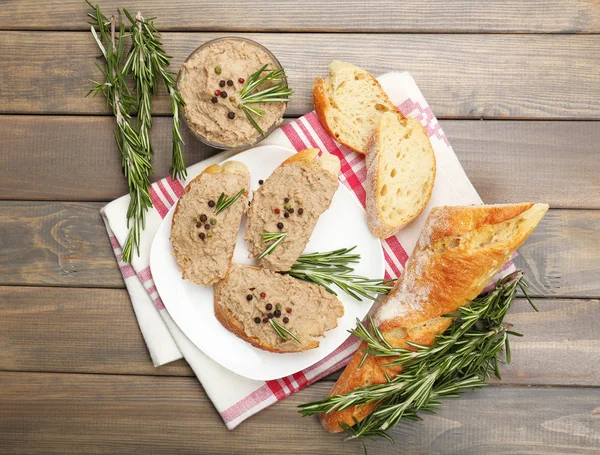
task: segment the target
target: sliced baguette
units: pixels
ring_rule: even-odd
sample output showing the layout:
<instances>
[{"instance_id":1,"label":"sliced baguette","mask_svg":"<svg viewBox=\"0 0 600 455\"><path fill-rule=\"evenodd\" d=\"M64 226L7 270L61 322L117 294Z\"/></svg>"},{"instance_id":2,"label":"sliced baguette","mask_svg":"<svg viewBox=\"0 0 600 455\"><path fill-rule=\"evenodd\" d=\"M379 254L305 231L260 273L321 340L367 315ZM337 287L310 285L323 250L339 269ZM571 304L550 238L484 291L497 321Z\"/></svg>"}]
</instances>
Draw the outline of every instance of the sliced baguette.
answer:
<instances>
[{"instance_id":1,"label":"sliced baguette","mask_svg":"<svg viewBox=\"0 0 600 455\"><path fill-rule=\"evenodd\" d=\"M249 250L252 257L259 257L271 243L263 241L262 232L288 233L274 251L259 260L260 265L274 271L287 271L302 253L310 238L320 216L330 205L339 184L337 179L340 169L339 158L324 152L318 159L318 149L308 149L297 153L282 163L254 194L251 206L248 212L246 239L249 243ZM286 203L294 210L286 219ZM278 226L280 222L283 226L280 230Z\"/></svg>"},{"instance_id":2,"label":"sliced baguette","mask_svg":"<svg viewBox=\"0 0 600 455\"><path fill-rule=\"evenodd\" d=\"M343 305L336 296L328 292L322 287L265 269L235 264L232 264L225 278L215 285L214 310L216 317L227 330L258 348L276 353L297 352L319 347L318 337L325 336L325 332L336 327L338 319L344 314ZM293 333L300 341L299 343L290 336L285 341L276 333L269 321L269 312L275 321ZM279 304L281 315L273 316ZM268 303L272 306L269 311L265 308ZM256 323L254 318L259 318L260 322Z\"/></svg>"},{"instance_id":3,"label":"sliced baguette","mask_svg":"<svg viewBox=\"0 0 600 455\"><path fill-rule=\"evenodd\" d=\"M431 197L436 173L435 155L426 131L419 121L411 118L406 118L396 112L386 112L381 117L367 149L366 163L367 169L366 192L366 207L368 224L372 233L382 239L388 238L414 219L422 212Z\"/></svg>"},{"instance_id":4,"label":"sliced baguette","mask_svg":"<svg viewBox=\"0 0 600 455\"><path fill-rule=\"evenodd\" d=\"M197 284L210 285L224 277L231 262L242 217L247 208L248 190L250 183L250 173L242 162L230 161L222 165L215 164L208 167L199 175L189 182L184 193L177 203L173 217L170 236L175 258L181 269L183 278ZM215 216L215 207L210 207L207 203L211 200L216 203L223 192L228 198L235 195L242 189L246 190L232 205ZM207 220L203 223L198 219L202 215L207 215ZM200 232L207 236L204 240L199 238ZM216 224L210 224L211 219L216 220ZM204 226L208 223L209 229Z\"/></svg>"},{"instance_id":5,"label":"sliced baguette","mask_svg":"<svg viewBox=\"0 0 600 455\"><path fill-rule=\"evenodd\" d=\"M453 319L444 316L457 310L479 295L517 248L522 245L549 208L546 204L524 203L520 204L461 207L437 207L433 209L427 220L416 247L395 287L388 295L374 316L374 322L391 346L413 350L407 341L426 346L435 343L435 336L448 328ZM366 386L384 383L401 372L401 366L388 366L394 358L369 356L362 363L366 344L359 348L334 386L330 395L344 394ZM340 421L352 426L375 410L375 404L360 405L320 416L323 426L330 432L341 431Z\"/></svg>"},{"instance_id":6,"label":"sliced baguette","mask_svg":"<svg viewBox=\"0 0 600 455\"><path fill-rule=\"evenodd\" d=\"M398 112L396 108L381 87L378 81L368 72L349 63L335 60L330 63L328 79L316 78L313 88L313 101L317 115L321 123L327 131L334 139L359 153L365 154L369 140L379 121L382 114L386 112Z\"/></svg>"}]
</instances>

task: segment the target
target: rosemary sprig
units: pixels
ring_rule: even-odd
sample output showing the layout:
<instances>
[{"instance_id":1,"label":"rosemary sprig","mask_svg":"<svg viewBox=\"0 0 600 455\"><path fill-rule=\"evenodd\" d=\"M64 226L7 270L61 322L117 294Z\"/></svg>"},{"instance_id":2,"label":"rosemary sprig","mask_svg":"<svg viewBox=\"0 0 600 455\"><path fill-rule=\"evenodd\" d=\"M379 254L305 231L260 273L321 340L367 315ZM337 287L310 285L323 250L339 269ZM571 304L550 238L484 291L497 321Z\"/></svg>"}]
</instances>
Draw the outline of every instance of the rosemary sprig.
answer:
<instances>
[{"instance_id":1,"label":"rosemary sprig","mask_svg":"<svg viewBox=\"0 0 600 455\"><path fill-rule=\"evenodd\" d=\"M145 20L139 11L135 18L124 8L125 14L131 23L131 33L133 44L124 69L126 73L132 72L136 83L136 91L138 100L140 123L140 132L151 150L150 140L147 133L151 125L151 96L157 93L160 78L169 94L173 114L172 137L172 163L169 171L173 179L179 178L184 179L187 173L183 159L182 147L183 141L180 130L180 117L179 113L185 104L181 96L175 88L175 81L172 73L167 70L171 57L167 55L162 46L161 35L154 25L153 19Z\"/></svg>"},{"instance_id":2,"label":"rosemary sprig","mask_svg":"<svg viewBox=\"0 0 600 455\"><path fill-rule=\"evenodd\" d=\"M261 235L264 242L272 242L256 259L261 259L268 255L272 253L283 240L287 235L287 233L282 233L262 232Z\"/></svg>"},{"instance_id":3,"label":"rosemary sprig","mask_svg":"<svg viewBox=\"0 0 600 455\"><path fill-rule=\"evenodd\" d=\"M245 191L245 189L241 189L237 194L229 198L224 194L226 193L221 193L221 194L217 201L215 208L215 215L220 213L232 205Z\"/></svg>"},{"instance_id":4,"label":"rosemary sprig","mask_svg":"<svg viewBox=\"0 0 600 455\"><path fill-rule=\"evenodd\" d=\"M148 188L150 184L148 175L153 172L150 156L145 148L142 136L131 124L131 114L136 110L134 100L127 85L126 76L122 69L122 65L125 55L125 47L124 42L127 37L119 17L119 30L117 35L116 28L116 19L113 15L109 21L101 12L100 8L86 1L94 11L87 14L92 20L91 25L91 32L100 50L105 61L105 68L98 66L104 77L104 82L93 81L96 85L87 93L95 96L100 93L106 98L107 106L111 106L118 127L114 133L116 142L122 157L122 168L128 184L130 195L130 200L127 212L127 222L130 229L122 250L122 261L131 262L134 250L139 250L140 235L145 225L145 213L152 205Z\"/></svg>"},{"instance_id":5,"label":"rosemary sprig","mask_svg":"<svg viewBox=\"0 0 600 455\"><path fill-rule=\"evenodd\" d=\"M290 102L293 90L289 88L286 79L285 71L282 69L268 69L266 64L248 78L240 93L239 99L240 107L248 119L254 127L261 135L266 136L266 134L259 125L253 115L262 118L265 114L264 110L252 105L257 103L274 102ZM273 83L265 88L260 89L258 88L268 83Z\"/></svg>"},{"instance_id":6,"label":"rosemary sprig","mask_svg":"<svg viewBox=\"0 0 600 455\"><path fill-rule=\"evenodd\" d=\"M287 341L288 337L288 336L292 338L299 343L301 343L300 339L298 337L285 327L280 324L273 319L270 319L269 321L274 330L282 339L282 340Z\"/></svg>"},{"instance_id":7,"label":"rosemary sprig","mask_svg":"<svg viewBox=\"0 0 600 455\"><path fill-rule=\"evenodd\" d=\"M323 287L332 294L337 295L331 286L335 285L343 291L357 300L362 301L362 297L376 301L377 296L373 297L370 293L381 294L387 294L393 287L393 282L381 279L371 279L351 273L355 270L347 264L359 262L360 254L350 254L356 247L345 248L323 253L313 253L302 255L287 273L294 278L315 283Z\"/></svg>"},{"instance_id":8,"label":"rosemary sprig","mask_svg":"<svg viewBox=\"0 0 600 455\"><path fill-rule=\"evenodd\" d=\"M402 365L403 372L386 383L362 388L346 394L329 397L325 399L300 405L300 414L305 415L338 411L351 406L369 403L377 404L377 409L361 422L355 421L354 425L341 424L349 439L381 436L393 441L386 431L403 420L420 420L419 412L435 412L441 404L441 398L458 397L467 389L483 387L490 376L500 378L499 363L510 363L509 335L522 336L509 330L509 325L502 322L516 294L516 288L524 288L523 273L517 270L497 283L494 290L473 300L469 306L461 307L458 312L446 316L458 319L442 334L437 336L435 345L428 347L408 343L413 349L393 348L372 323L370 331L357 320L357 329L350 331L367 343L366 355L396 356L388 365ZM499 356L501 349L505 350L504 361Z\"/></svg>"}]
</instances>

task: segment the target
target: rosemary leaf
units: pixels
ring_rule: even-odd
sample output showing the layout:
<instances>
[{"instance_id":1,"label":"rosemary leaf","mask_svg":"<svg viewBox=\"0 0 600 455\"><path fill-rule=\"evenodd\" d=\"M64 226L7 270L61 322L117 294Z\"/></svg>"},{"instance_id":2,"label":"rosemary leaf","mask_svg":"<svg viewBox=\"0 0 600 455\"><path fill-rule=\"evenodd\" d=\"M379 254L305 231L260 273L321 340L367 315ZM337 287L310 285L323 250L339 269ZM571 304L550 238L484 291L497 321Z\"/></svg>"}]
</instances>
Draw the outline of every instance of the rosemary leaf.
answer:
<instances>
[{"instance_id":1,"label":"rosemary leaf","mask_svg":"<svg viewBox=\"0 0 600 455\"><path fill-rule=\"evenodd\" d=\"M223 193L220 196L216 204L215 215L220 213L232 205L236 201L238 200L241 195L245 193L245 189L241 189L237 194L229 198Z\"/></svg>"},{"instance_id":2,"label":"rosemary leaf","mask_svg":"<svg viewBox=\"0 0 600 455\"><path fill-rule=\"evenodd\" d=\"M287 235L287 233L280 233L262 232L261 235L264 242L272 242L257 258L259 260L272 253L283 240Z\"/></svg>"},{"instance_id":3,"label":"rosemary leaf","mask_svg":"<svg viewBox=\"0 0 600 455\"><path fill-rule=\"evenodd\" d=\"M288 337L288 336L292 338L299 343L301 343L300 339L298 337L285 327L280 324L273 319L270 319L269 321L274 330L282 339L282 340L287 341Z\"/></svg>"}]
</instances>

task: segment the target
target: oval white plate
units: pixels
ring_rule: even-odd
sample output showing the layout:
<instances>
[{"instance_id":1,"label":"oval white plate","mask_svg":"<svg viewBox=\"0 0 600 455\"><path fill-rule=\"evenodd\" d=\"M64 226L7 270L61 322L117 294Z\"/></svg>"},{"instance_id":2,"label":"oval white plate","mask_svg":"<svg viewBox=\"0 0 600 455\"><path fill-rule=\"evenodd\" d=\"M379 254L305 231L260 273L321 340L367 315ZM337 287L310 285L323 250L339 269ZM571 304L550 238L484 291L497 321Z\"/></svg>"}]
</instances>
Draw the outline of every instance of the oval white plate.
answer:
<instances>
[{"instance_id":1,"label":"oval white plate","mask_svg":"<svg viewBox=\"0 0 600 455\"><path fill-rule=\"evenodd\" d=\"M213 311L213 286L206 287L183 280L177 264L172 255L172 247L169 239L174 205L164 219L153 241L150 262L153 278L162 300L170 315L188 338L202 351L222 366L242 376L258 380L270 380L290 375L319 361L338 347L349 336L348 330L355 327L356 318L363 319L372 305L372 300L363 299L362 303L339 291L338 296L344 305L345 315L338 320L338 326L322 337L318 348L299 353L277 354L257 349L226 330L215 317ZM355 273L372 278L381 278L384 274L384 260L380 241L370 233L366 222L364 210L351 192L340 184L329 209L320 218L305 252L326 251L357 245L356 252L361 254L361 262L355 266ZM296 152L279 146L261 146L236 155L232 159L243 162L249 168L251 175L251 190L256 190L260 179L266 180L280 163ZM243 238L245 233L245 221L244 217L234 253L233 262L256 265L254 259L249 259L247 245Z\"/></svg>"}]
</instances>

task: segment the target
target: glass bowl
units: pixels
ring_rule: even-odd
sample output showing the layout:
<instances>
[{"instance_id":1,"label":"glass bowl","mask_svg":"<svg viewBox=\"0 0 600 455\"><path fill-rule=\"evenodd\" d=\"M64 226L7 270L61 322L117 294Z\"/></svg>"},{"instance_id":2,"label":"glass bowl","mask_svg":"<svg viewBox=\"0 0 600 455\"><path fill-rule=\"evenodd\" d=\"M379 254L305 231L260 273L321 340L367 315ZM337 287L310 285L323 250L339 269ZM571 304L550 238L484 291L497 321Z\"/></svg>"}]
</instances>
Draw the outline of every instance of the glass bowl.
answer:
<instances>
[{"instance_id":1,"label":"glass bowl","mask_svg":"<svg viewBox=\"0 0 600 455\"><path fill-rule=\"evenodd\" d=\"M249 142L242 144L236 144L232 146L222 143L212 141L206 137L199 131L188 120L184 110L179 114L189 131L199 140L203 143L211 147L224 150L235 150L247 148L257 144L268 136L277 128L281 125L284 114L287 107L287 103L283 103L284 107L281 113L273 122L268 129L264 129L265 137L260 132L256 131L256 136L252 138ZM227 36L208 41L197 48L185 59L184 64L193 58L197 54L206 48L218 42L225 41L239 41L248 43L261 49L271 58L276 69L283 69L277 58L265 47L258 42L245 38L233 36ZM183 64L177 76L177 88L180 92L180 85L184 69ZM287 78L282 79L287 83Z\"/></svg>"}]
</instances>

